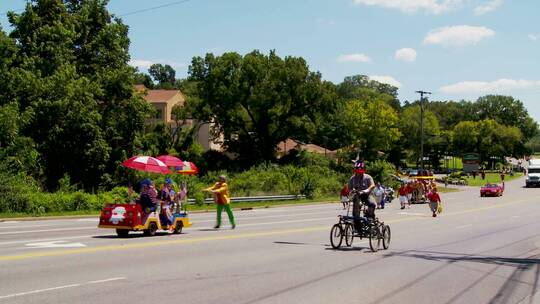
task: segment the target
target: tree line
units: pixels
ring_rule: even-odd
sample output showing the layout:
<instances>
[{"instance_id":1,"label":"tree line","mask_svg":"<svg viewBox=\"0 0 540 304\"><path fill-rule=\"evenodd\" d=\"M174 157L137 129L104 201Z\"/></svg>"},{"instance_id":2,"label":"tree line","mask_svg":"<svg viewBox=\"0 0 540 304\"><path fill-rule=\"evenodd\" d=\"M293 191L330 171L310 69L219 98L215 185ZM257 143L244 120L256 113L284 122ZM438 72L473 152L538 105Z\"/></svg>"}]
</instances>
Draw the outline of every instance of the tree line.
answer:
<instances>
[{"instance_id":1,"label":"tree line","mask_svg":"<svg viewBox=\"0 0 540 304\"><path fill-rule=\"evenodd\" d=\"M419 102L399 102L397 87L374 81L363 75L350 76L337 84L324 80L321 73L311 70L303 57L288 56L280 57L274 50L266 54L256 50L244 55L234 52L193 57L186 79L177 79L173 67L161 64L153 65L145 74L130 66L128 27L121 19L107 11L107 0L34 0L28 2L24 11L7 13L11 29L9 33L0 28L0 170L11 174L23 172L32 177L46 190L54 191L65 178L87 191L111 188L126 181L129 172L119 166L122 161L135 154L154 154L174 153L207 161L207 169L240 168L276 160L276 145L287 137L333 149L339 149L345 155L359 153L368 160L385 159L397 165L404 159L419 160ZM473 101L432 101L426 104L425 118L426 152L436 168L442 155L478 152L485 161L494 156L523 155L529 153L528 142L537 135L538 125L529 115L522 103L510 96L488 95ZM133 84L144 84L149 88L180 89L188 98L186 104L173 110L177 122L188 119L213 123L213 137L222 138L223 149L237 156L233 162L214 150L203 154L193 139L194 129L185 129L174 132L164 125L149 125L145 123L155 110L133 89Z\"/></svg>"}]
</instances>

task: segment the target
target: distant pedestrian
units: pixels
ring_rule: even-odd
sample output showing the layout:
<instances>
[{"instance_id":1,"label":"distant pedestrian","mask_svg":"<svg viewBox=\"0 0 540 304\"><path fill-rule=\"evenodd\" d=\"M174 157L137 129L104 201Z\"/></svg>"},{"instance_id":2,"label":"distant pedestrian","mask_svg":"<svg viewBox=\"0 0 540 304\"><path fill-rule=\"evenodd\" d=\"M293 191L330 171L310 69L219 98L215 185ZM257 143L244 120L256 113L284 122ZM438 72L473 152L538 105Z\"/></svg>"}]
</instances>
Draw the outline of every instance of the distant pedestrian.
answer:
<instances>
[{"instance_id":1,"label":"distant pedestrian","mask_svg":"<svg viewBox=\"0 0 540 304\"><path fill-rule=\"evenodd\" d=\"M482 180L485 180L485 173L484 169L481 169L480 173Z\"/></svg>"},{"instance_id":2,"label":"distant pedestrian","mask_svg":"<svg viewBox=\"0 0 540 304\"><path fill-rule=\"evenodd\" d=\"M429 205L432 212L432 216L435 217L437 216L438 208L439 210L439 205L441 204L441 200L436 187L434 187L428 195Z\"/></svg>"},{"instance_id":3,"label":"distant pedestrian","mask_svg":"<svg viewBox=\"0 0 540 304\"><path fill-rule=\"evenodd\" d=\"M384 200L383 202L384 196L384 190L381 185L380 182L376 182L376 183L375 187L373 191L375 197L376 207L378 209L384 209Z\"/></svg>"},{"instance_id":4,"label":"distant pedestrian","mask_svg":"<svg viewBox=\"0 0 540 304\"><path fill-rule=\"evenodd\" d=\"M477 173L477 171L473 171L472 173L473 177L473 179L476 179Z\"/></svg>"},{"instance_id":5,"label":"distant pedestrian","mask_svg":"<svg viewBox=\"0 0 540 304\"><path fill-rule=\"evenodd\" d=\"M504 184L505 178L505 169L501 169L500 174L500 178L502 183L503 182Z\"/></svg>"},{"instance_id":6,"label":"distant pedestrian","mask_svg":"<svg viewBox=\"0 0 540 304\"><path fill-rule=\"evenodd\" d=\"M340 200L343 205L343 210L347 209L349 201L349 196L350 190L349 192L348 184L344 184L343 188L341 189L340 196Z\"/></svg>"},{"instance_id":7,"label":"distant pedestrian","mask_svg":"<svg viewBox=\"0 0 540 304\"><path fill-rule=\"evenodd\" d=\"M406 205L408 202L408 188L405 183L402 183L398 191L400 203L401 205L401 209L405 209Z\"/></svg>"},{"instance_id":8,"label":"distant pedestrian","mask_svg":"<svg viewBox=\"0 0 540 304\"><path fill-rule=\"evenodd\" d=\"M221 215L224 208L229 218L230 225L233 230L236 226L234 216L230 206L230 196L227 183L226 182L226 178L223 174L219 177L219 181L212 186L202 190L208 192L212 192L214 200L217 206L217 211L216 224L214 228L220 228L221 222Z\"/></svg>"}]
</instances>

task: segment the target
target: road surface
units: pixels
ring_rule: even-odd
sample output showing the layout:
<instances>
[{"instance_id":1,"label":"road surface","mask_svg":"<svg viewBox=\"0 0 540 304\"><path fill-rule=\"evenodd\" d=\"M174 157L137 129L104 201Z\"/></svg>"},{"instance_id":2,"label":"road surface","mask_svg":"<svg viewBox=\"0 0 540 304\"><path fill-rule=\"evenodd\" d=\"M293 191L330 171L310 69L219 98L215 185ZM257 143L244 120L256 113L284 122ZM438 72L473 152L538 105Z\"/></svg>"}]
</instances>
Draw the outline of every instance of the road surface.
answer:
<instances>
[{"instance_id":1,"label":"road surface","mask_svg":"<svg viewBox=\"0 0 540 304\"><path fill-rule=\"evenodd\" d=\"M134 234L128 238L117 238L113 230L96 228L97 218L32 221L0 221L0 303L235 303L538 303L540 299L539 287L540 267L540 189L524 189L524 179L508 182L504 196L499 198L480 198L478 188L466 188L462 192L442 194L445 211L440 217L432 218L427 205L413 205L411 209L400 210L396 199L377 215L393 228L390 249L372 253L365 240L355 239L352 248L332 249L329 242L329 230L342 212L340 203L329 204L236 211L237 229L229 229L225 213L222 229L214 230L214 213L191 214L192 226L179 235L166 234L150 237Z\"/></svg>"}]
</instances>

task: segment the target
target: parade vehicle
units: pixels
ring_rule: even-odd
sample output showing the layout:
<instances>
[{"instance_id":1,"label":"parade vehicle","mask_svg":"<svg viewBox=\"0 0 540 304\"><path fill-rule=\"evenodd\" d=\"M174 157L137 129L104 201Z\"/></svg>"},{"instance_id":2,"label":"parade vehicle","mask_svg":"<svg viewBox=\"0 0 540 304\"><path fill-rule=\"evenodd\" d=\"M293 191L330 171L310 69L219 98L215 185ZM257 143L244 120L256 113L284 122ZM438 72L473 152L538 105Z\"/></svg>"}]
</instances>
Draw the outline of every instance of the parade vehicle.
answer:
<instances>
[{"instance_id":1,"label":"parade vehicle","mask_svg":"<svg viewBox=\"0 0 540 304\"><path fill-rule=\"evenodd\" d=\"M343 243L347 246L352 246L353 238L357 237L361 239L365 238L369 238L369 245L372 252L378 251L382 244L382 248L387 249L389 248L391 237L391 232L390 227L376 217L373 219L366 217L367 206L364 206L363 210L364 216L355 217L351 215L351 207L353 204L352 199L349 202L346 215L338 215L339 221L331 227L330 238L331 246L335 249L339 249ZM354 199L354 195L359 195L359 191L353 190L349 196ZM358 222L358 226L354 224Z\"/></svg>"},{"instance_id":2,"label":"parade vehicle","mask_svg":"<svg viewBox=\"0 0 540 304\"><path fill-rule=\"evenodd\" d=\"M527 171L526 181L525 185L527 188L533 186L539 186L540 184L540 167L539 160L535 159L529 161L529 165Z\"/></svg>"},{"instance_id":3,"label":"parade vehicle","mask_svg":"<svg viewBox=\"0 0 540 304\"><path fill-rule=\"evenodd\" d=\"M480 195L481 197L492 196L502 196L504 191L504 188L501 186L497 184L489 183L488 182L485 186L481 187L480 191Z\"/></svg>"},{"instance_id":4,"label":"parade vehicle","mask_svg":"<svg viewBox=\"0 0 540 304\"><path fill-rule=\"evenodd\" d=\"M427 203L427 195L430 184L434 182L435 178L432 172L427 170L419 170L418 175L413 177L412 184L413 189L410 201L411 204L416 204Z\"/></svg>"},{"instance_id":5,"label":"parade vehicle","mask_svg":"<svg viewBox=\"0 0 540 304\"><path fill-rule=\"evenodd\" d=\"M168 219L160 212L159 203L156 210L148 213L143 211L140 204L136 203L127 203L125 204L107 204L102 209L98 226L100 228L108 228L115 229L118 237L127 237L130 231L143 231L144 235L150 236L154 236L158 230L170 231L175 234L181 233L183 228L191 226L187 212L180 210L180 207L174 209L172 213L172 221L170 224Z\"/></svg>"}]
</instances>

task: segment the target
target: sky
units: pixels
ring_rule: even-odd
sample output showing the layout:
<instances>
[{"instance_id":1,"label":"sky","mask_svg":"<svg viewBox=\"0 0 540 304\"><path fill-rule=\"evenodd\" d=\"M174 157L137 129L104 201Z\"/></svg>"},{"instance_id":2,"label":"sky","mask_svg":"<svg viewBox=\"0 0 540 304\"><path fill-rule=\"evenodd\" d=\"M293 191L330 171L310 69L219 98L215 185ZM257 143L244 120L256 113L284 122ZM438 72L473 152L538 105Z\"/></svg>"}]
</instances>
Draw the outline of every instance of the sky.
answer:
<instances>
[{"instance_id":1,"label":"sky","mask_svg":"<svg viewBox=\"0 0 540 304\"><path fill-rule=\"evenodd\" d=\"M177 78L186 78L191 58L211 52L217 55L230 51L245 54L256 49L266 53L274 49L279 56L296 56L305 58L311 70L321 72L323 78L337 84L347 76L362 74L378 81L392 84L399 88L399 98L402 102L420 99L417 90L430 91L429 100L464 100L475 101L478 97L490 94L510 95L522 101L534 119L540 123L540 22L538 18L540 11L540 1L536 0L278 0L271 1L256 0L110 0L109 10L129 26L131 64L144 71L153 63L169 64L177 71ZM24 8L25 0L0 0L0 23L5 31L11 31L5 12L12 10L19 11Z\"/></svg>"}]
</instances>

